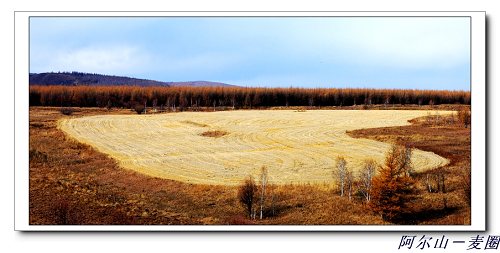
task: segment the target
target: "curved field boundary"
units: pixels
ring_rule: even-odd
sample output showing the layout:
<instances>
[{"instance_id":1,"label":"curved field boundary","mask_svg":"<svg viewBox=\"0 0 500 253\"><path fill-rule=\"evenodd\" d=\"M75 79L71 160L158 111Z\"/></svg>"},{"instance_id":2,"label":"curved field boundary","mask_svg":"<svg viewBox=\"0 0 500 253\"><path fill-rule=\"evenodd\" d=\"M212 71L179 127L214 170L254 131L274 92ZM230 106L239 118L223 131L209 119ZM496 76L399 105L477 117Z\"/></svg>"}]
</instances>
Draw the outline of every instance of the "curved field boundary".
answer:
<instances>
[{"instance_id":1,"label":"curved field boundary","mask_svg":"<svg viewBox=\"0 0 500 253\"><path fill-rule=\"evenodd\" d=\"M372 158L382 164L389 144L366 139L354 139L344 133L348 130L367 128L409 125L408 120L427 115L428 111L354 110L319 110L306 112L286 111L235 111L213 112L190 112L149 115L103 115L59 120L59 128L79 141L90 145L117 160L122 167L152 176L182 181L189 183L234 185L240 183L249 174L257 177L261 166L267 166L272 183L278 184L301 183L329 183L333 182L332 173L336 157L340 155L346 158L349 167L356 171L360 169L365 159ZM417 172L445 165L449 161L431 152L414 150L412 162ZM201 136L205 131L223 131L228 133L217 138ZM438 112L444 114L450 112Z\"/></svg>"}]
</instances>

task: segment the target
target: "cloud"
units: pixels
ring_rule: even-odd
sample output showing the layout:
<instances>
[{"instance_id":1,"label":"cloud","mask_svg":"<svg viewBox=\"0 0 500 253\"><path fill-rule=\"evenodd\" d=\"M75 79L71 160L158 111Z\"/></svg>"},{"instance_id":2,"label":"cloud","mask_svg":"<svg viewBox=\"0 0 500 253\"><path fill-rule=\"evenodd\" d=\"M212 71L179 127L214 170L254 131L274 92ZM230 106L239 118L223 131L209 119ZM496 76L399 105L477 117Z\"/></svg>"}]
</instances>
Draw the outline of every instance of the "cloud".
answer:
<instances>
[{"instance_id":1,"label":"cloud","mask_svg":"<svg viewBox=\"0 0 500 253\"><path fill-rule=\"evenodd\" d=\"M148 64L149 54L137 47L125 45L109 45L105 46L95 46L72 49L65 49L56 52L52 58L48 60L48 64L47 69L60 71L61 70L72 71L72 70L84 72L112 74L133 73L139 73L144 70Z\"/></svg>"}]
</instances>

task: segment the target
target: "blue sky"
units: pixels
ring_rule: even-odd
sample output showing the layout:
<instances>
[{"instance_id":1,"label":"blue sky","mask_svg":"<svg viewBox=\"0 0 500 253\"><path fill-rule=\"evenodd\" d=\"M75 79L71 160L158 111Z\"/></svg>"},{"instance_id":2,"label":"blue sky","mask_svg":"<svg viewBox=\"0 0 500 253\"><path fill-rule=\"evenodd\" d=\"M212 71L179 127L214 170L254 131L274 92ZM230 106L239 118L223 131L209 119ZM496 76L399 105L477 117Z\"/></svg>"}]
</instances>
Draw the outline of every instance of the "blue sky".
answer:
<instances>
[{"instance_id":1,"label":"blue sky","mask_svg":"<svg viewBox=\"0 0 500 253\"><path fill-rule=\"evenodd\" d=\"M268 17L100 17L31 17L30 22L30 73L66 71L73 71L120 75L164 81L214 81L246 86L287 87L348 87L470 90L470 43L469 18L462 17Z\"/></svg>"}]
</instances>

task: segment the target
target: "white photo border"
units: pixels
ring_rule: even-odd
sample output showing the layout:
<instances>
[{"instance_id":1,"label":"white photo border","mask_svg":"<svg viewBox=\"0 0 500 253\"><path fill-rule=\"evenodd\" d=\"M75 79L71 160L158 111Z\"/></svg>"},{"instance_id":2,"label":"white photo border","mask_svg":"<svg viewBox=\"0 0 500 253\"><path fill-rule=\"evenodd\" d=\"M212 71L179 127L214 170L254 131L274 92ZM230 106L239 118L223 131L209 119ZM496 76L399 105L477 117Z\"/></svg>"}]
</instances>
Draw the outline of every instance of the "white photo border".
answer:
<instances>
[{"instance_id":1,"label":"white photo border","mask_svg":"<svg viewBox=\"0 0 500 253\"><path fill-rule=\"evenodd\" d=\"M15 153L14 179L15 187L15 203L14 218L16 231L486 231L486 152L486 12L480 12L321 12L290 12L284 11L248 12L244 11L200 12L181 11L177 12L104 12L58 11L54 12L16 11L14 15L14 65L15 141L14 147ZM403 225L243 225L134 225L72 225L68 226L54 225L29 225L29 84L29 17L79 17L174 17L178 16L201 17L236 17L240 16L253 17L383 17L470 17L471 54L470 71L472 121L471 126L471 225L417 225L413 226Z\"/></svg>"}]
</instances>

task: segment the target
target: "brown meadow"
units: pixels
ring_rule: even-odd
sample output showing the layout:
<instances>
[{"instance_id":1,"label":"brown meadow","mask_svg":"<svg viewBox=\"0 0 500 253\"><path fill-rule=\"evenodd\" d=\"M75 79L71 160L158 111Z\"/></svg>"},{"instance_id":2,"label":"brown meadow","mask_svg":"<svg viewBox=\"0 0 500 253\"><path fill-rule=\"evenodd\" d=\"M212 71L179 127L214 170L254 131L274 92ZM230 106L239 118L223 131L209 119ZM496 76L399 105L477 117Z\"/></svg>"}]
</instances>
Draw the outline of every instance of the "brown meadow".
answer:
<instances>
[{"instance_id":1,"label":"brown meadow","mask_svg":"<svg viewBox=\"0 0 500 253\"><path fill-rule=\"evenodd\" d=\"M245 214L245 208L238 203L238 187L182 183L177 181L152 177L121 168L114 160L91 147L77 142L57 128L57 121L63 118L110 114L134 114L131 110L85 108L75 109L71 116L62 114L58 108L30 107L30 224L223 224L290 224L299 225L390 224L378 214L370 211L360 195L355 195L352 201L339 195L335 185L323 184L303 184L269 185L267 189L268 196L265 201L264 219L249 219ZM470 128L465 128L455 117L429 115L412 121L412 125L350 131L350 135L359 138L368 138L391 143L409 143L415 148L436 153L450 160L450 164L438 169L417 174L417 190L404 218L396 224L470 224L470 205L467 201L466 186L467 171L470 167ZM438 175L444 175L445 189L436 187ZM428 191L429 185L437 190ZM438 109L449 108L434 106Z\"/></svg>"}]
</instances>

